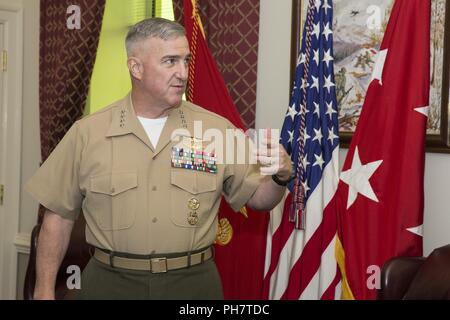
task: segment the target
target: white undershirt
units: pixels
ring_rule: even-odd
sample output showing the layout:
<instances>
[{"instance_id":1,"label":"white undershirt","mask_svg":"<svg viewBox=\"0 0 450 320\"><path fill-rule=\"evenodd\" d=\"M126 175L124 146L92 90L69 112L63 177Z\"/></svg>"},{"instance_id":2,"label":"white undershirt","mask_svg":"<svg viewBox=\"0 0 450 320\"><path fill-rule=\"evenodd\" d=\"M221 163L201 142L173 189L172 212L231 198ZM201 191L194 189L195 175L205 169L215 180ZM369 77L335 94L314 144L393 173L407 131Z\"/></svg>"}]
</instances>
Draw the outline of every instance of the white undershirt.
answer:
<instances>
[{"instance_id":1,"label":"white undershirt","mask_svg":"<svg viewBox=\"0 0 450 320\"><path fill-rule=\"evenodd\" d=\"M162 118L153 119L141 117L138 116L139 121L140 121L144 128L151 142L155 149L157 144L165 124L168 118L167 116Z\"/></svg>"}]
</instances>

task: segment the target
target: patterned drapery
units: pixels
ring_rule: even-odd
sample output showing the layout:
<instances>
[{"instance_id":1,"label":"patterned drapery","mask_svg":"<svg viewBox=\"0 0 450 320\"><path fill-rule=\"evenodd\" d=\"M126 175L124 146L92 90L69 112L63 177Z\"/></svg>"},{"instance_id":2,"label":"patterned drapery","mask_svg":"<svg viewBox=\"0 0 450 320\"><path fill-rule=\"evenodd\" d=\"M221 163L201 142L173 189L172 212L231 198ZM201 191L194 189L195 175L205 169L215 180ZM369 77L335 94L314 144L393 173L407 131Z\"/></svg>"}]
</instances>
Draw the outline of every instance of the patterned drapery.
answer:
<instances>
[{"instance_id":1,"label":"patterned drapery","mask_svg":"<svg viewBox=\"0 0 450 320\"><path fill-rule=\"evenodd\" d=\"M235 104L247 128L255 128L256 99L257 67L259 24L259 0L229 0L225 1L199 0L198 4L209 48L214 57ZM173 0L175 16L178 22L183 23L183 0Z\"/></svg>"},{"instance_id":2,"label":"patterned drapery","mask_svg":"<svg viewBox=\"0 0 450 320\"><path fill-rule=\"evenodd\" d=\"M95 60L105 5L105 0L79 0L75 2L71 0L41 0L40 7L40 53L39 88L41 153L42 163L46 159L75 121L79 119L83 114L88 93L90 80ZM79 29L76 22L79 16ZM78 6L72 11L72 5ZM42 207L39 214L41 219Z\"/></svg>"},{"instance_id":3,"label":"patterned drapery","mask_svg":"<svg viewBox=\"0 0 450 320\"><path fill-rule=\"evenodd\" d=\"M46 159L74 122L82 116L84 110L97 49L102 19L106 0L77 0L76 4L80 9L80 29L69 29L67 23L74 11L67 13L68 9L75 1L69 0L41 0L40 15L40 58L39 89L40 120L41 136L41 152L42 162Z\"/></svg>"}]
</instances>

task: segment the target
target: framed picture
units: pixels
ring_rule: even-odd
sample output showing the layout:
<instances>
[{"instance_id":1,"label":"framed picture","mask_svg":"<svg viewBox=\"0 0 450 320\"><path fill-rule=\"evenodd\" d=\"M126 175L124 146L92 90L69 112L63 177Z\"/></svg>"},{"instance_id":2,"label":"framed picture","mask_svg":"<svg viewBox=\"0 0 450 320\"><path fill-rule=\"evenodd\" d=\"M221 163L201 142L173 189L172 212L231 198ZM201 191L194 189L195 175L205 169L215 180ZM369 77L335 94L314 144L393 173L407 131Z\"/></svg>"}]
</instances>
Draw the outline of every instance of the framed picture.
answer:
<instances>
[{"instance_id":1,"label":"framed picture","mask_svg":"<svg viewBox=\"0 0 450 320\"><path fill-rule=\"evenodd\" d=\"M334 63L336 92L338 104L341 146L348 147L357 124L376 59L392 9L395 0L333 0L333 7ZM450 76L450 1L442 0L432 0L431 32L430 37L430 112L427 125L426 146L426 152L433 152L450 153L450 104L449 100L450 90L449 80ZM297 58L301 43L301 37L308 0L292 0L292 31L291 54L291 84L293 83Z\"/></svg>"}]
</instances>

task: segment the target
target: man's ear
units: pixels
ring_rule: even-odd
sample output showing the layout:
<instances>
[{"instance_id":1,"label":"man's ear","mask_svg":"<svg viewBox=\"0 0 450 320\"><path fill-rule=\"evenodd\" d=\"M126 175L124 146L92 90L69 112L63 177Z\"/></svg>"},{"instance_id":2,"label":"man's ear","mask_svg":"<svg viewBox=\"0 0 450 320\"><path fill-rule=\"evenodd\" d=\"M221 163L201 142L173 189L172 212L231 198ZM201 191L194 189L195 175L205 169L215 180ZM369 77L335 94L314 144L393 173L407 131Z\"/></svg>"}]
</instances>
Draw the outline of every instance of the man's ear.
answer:
<instances>
[{"instance_id":1,"label":"man's ear","mask_svg":"<svg viewBox=\"0 0 450 320\"><path fill-rule=\"evenodd\" d=\"M133 78L140 80L142 79L142 65L140 59L139 59L135 57L129 57L127 61L129 71Z\"/></svg>"}]
</instances>

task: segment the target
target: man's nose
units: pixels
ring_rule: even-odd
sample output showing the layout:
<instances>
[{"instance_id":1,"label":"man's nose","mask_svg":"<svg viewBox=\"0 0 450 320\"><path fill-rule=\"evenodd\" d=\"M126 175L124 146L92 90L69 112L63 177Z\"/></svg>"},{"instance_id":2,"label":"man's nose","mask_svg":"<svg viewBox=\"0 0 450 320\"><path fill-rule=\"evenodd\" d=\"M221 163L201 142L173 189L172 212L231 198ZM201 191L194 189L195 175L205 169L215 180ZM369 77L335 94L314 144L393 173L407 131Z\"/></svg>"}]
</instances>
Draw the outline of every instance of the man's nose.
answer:
<instances>
[{"instance_id":1,"label":"man's nose","mask_svg":"<svg viewBox=\"0 0 450 320\"><path fill-rule=\"evenodd\" d=\"M189 69L189 65L184 62L181 62L179 65L177 75L178 73L178 76L181 80L186 81L188 78Z\"/></svg>"}]
</instances>

